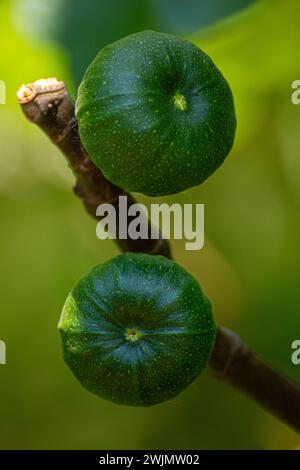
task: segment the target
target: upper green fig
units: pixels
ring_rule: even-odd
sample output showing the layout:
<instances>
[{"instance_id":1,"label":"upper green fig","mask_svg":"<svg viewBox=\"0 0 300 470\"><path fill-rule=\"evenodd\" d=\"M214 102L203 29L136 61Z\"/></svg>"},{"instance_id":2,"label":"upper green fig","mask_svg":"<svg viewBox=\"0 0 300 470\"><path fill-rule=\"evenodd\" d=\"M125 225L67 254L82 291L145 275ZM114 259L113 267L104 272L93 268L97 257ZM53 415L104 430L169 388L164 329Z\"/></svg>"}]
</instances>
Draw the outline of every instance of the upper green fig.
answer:
<instances>
[{"instance_id":1,"label":"upper green fig","mask_svg":"<svg viewBox=\"0 0 300 470\"><path fill-rule=\"evenodd\" d=\"M216 329L209 300L204 295L197 281L187 272L174 262L163 257L143 254L123 254L104 264L97 266L79 282L66 300L59 324L62 337L65 360L84 387L90 391L106 399L123 404L137 406L149 406L170 399L178 394L196 378L207 364L213 348Z\"/></svg>"},{"instance_id":2,"label":"upper green fig","mask_svg":"<svg viewBox=\"0 0 300 470\"><path fill-rule=\"evenodd\" d=\"M100 168L108 180L128 191L136 191L152 196L173 194L202 183L221 165L232 147L235 133L236 121L232 94L228 84L221 73L206 54L190 42L171 35L150 31L144 31L127 37L103 48L88 68L79 89L76 107L76 112L81 139L94 163Z\"/></svg>"}]
</instances>

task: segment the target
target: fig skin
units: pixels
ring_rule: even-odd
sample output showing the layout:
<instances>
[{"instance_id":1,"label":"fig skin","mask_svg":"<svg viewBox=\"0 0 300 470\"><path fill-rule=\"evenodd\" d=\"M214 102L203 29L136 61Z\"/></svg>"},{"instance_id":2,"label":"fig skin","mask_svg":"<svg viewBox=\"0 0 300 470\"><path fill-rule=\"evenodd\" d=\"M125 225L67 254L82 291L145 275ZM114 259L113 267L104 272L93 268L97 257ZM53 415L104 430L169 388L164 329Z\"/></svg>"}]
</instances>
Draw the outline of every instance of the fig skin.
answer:
<instances>
[{"instance_id":1,"label":"fig skin","mask_svg":"<svg viewBox=\"0 0 300 470\"><path fill-rule=\"evenodd\" d=\"M103 398L121 404L135 406L151 406L170 399L176 396L195 380L208 363L214 345L216 330L210 302L193 276L176 263L163 257L143 254L123 254L102 265L98 265L79 281L66 300L59 324L65 360L77 378L86 389Z\"/></svg>"},{"instance_id":2,"label":"fig skin","mask_svg":"<svg viewBox=\"0 0 300 470\"><path fill-rule=\"evenodd\" d=\"M236 119L232 94L228 83L207 54L190 42L172 35L150 31L144 31L126 37L102 49L88 68L79 88L76 106L76 113L81 139L92 160L101 170L108 180L128 191L140 192L150 196L158 196L177 193L202 183L221 165L232 148L236 126Z\"/></svg>"}]
</instances>

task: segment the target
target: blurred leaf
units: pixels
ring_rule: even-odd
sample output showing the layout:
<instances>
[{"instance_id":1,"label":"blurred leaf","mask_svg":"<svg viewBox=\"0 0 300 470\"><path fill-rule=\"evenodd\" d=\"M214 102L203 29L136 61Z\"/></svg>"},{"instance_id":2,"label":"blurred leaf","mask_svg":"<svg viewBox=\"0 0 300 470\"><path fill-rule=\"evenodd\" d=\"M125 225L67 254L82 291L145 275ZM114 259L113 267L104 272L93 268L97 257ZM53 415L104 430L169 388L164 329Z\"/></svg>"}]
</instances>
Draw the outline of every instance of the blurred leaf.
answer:
<instances>
[{"instance_id":1,"label":"blurred leaf","mask_svg":"<svg viewBox=\"0 0 300 470\"><path fill-rule=\"evenodd\" d=\"M224 17L232 14L237 11L250 5L255 0L225 0L187 0L183 1L173 0L151 0L154 9L158 30L182 35L184 36L194 31L200 27L213 23Z\"/></svg>"},{"instance_id":2,"label":"blurred leaf","mask_svg":"<svg viewBox=\"0 0 300 470\"><path fill-rule=\"evenodd\" d=\"M244 139L254 135L261 127L263 122L268 116L269 108L278 93L289 102L291 82L298 77L299 72L298 47L299 39L300 5L298 0L262 0L250 8L229 18L214 26L193 34L191 38L199 47L204 49L214 60L229 82L233 91L237 110L238 133L236 145L240 146L244 143ZM269 100L269 105L265 106L266 100Z\"/></svg>"},{"instance_id":3,"label":"blurred leaf","mask_svg":"<svg viewBox=\"0 0 300 470\"><path fill-rule=\"evenodd\" d=\"M240 329L252 344L267 357L289 374L297 376L297 371L290 361L290 344L299 331L299 317L298 298L300 273L299 174L299 109L291 103L291 83L299 77L299 40L300 6L298 0L264 0L249 9L215 26L192 36L193 41L211 55L228 80L233 90L237 112L237 135L233 151L224 164L203 186L192 191L193 197L205 202L207 208L206 233L237 272L246 291L246 304L241 312Z\"/></svg>"},{"instance_id":4,"label":"blurred leaf","mask_svg":"<svg viewBox=\"0 0 300 470\"><path fill-rule=\"evenodd\" d=\"M146 29L154 29L181 34L187 34L204 24L207 24L242 8L251 3L254 0L213 0L209 2L202 0L186 0L182 2L175 0L72 0L53 0L49 3L42 0L15 0L15 16L16 22L22 31L33 33L39 37L54 39L63 45L70 55L71 64L77 83L79 83L87 66L102 47L131 33Z\"/></svg>"},{"instance_id":5,"label":"blurred leaf","mask_svg":"<svg viewBox=\"0 0 300 470\"><path fill-rule=\"evenodd\" d=\"M57 75L71 86L72 82L66 63L66 57L54 44L34 42L14 30L11 14L11 0L1 0L0 5L0 27L1 33L0 44L1 50L0 73L0 80L5 82L6 88L6 105L0 105L0 136L1 140L0 165L0 190L15 194L15 187L25 187L39 178L58 182L64 178L67 173L66 163L60 157L55 160L59 152L42 133L25 119L16 98L17 91L23 83L31 82L37 79ZM41 154L47 154L48 158L42 159Z\"/></svg>"},{"instance_id":6,"label":"blurred leaf","mask_svg":"<svg viewBox=\"0 0 300 470\"><path fill-rule=\"evenodd\" d=\"M62 52L52 44L48 43L41 44L37 41L32 41L14 30L13 23L11 16L11 1L7 0L3 0L0 4L0 27L1 33L0 44L1 50L0 73L0 79L6 82L7 104L17 107L16 92L23 83L27 83L43 77L57 75L63 80L70 81L70 76L65 65L65 58Z\"/></svg>"}]
</instances>

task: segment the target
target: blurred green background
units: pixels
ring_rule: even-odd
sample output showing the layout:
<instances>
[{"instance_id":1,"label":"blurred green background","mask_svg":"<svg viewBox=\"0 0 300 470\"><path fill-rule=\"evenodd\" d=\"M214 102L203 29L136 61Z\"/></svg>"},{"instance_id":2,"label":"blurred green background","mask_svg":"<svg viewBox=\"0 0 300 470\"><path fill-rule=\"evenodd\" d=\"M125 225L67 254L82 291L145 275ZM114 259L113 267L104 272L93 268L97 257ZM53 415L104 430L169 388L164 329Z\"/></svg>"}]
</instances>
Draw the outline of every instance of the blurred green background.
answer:
<instances>
[{"instance_id":1,"label":"blurred green background","mask_svg":"<svg viewBox=\"0 0 300 470\"><path fill-rule=\"evenodd\" d=\"M176 33L189 38L210 54L231 84L237 108L238 130L234 149L224 165L203 186L164 200L204 203L206 212L205 248L197 253L184 251L184 242L173 243L175 258L198 277L214 304L218 322L235 330L263 357L288 375L300 382L300 368L291 364L291 342L300 337L299 317L300 241L300 179L299 136L300 108L291 104L291 82L300 78L299 45L300 3L296 0L227 1L123 0L48 0L1 0L0 5L1 55L0 77L7 85L7 104L0 106L0 219L1 299L0 338L7 342L7 366L0 366L0 449L130 449L134 448L161 449L290 449L298 446L297 435L238 392L210 378L206 373L176 399L150 409L136 409L118 406L102 400L82 389L63 362L59 336L56 327L62 306L69 290L83 273L99 262L108 260L118 252L112 241L98 241L95 234L96 223L84 211L71 192L73 179L63 158L36 127L26 121L16 102L15 93L21 84L50 76L65 80L74 95L84 69L101 46L131 32L149 28Z\"/></svg>"}]
</instances>

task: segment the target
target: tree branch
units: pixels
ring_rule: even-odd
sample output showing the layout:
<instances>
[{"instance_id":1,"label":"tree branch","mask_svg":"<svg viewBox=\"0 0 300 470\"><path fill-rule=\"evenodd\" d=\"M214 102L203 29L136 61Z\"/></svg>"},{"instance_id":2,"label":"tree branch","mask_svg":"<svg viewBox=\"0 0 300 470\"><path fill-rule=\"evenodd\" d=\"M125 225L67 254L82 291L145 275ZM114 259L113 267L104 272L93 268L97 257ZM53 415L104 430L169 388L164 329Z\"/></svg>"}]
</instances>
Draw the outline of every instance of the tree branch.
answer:
<instances>
[{"instance_id":1,"label":"tree branch","mask_svg":"<svg viewBox=\"0 0 300 470\"><path fill-rule=\"evenodd\" d=\"M128 207L137 203L133 196L106 180L101 171L93 164L83 146L79 137L78 128L74 113L74 104L71 100L64 84L53 78L45 80L39 80L31 84L22 86L17 95L20 104L26 117L32 122L38 125L58 148L63 152L76 179L76 184L74 190L75 194L81 199L88 213L96 219L96 208L103 203L111 203L115 207L117 215L116 220L118 225L119 217L119 195L127 196ZM159 239L141 239L133 240L129 238L115 240L122 251L137 252L143 252L151 254L161 254L170 258L171 254L168 242L159 233ZM151 222L147 221L150 233ZM128 216L128 224L132 218ZM116 226L117 232L120 227Z\"/></svg>"},{"instance_id":2,"label":"tree branch","mask_svg":"<svg viewBox=\"0 0 300 470\"><path fill-rule=\"evenodd\" d=\"M219 327L218 330L214 350L209 365L210 372L217 378L235 387L246 394L266 409L272 414L293 428L300 433L300 388L272 368L253 353L237 334L223 327Z\"/></svg>"},{"instance_id":3,"label":"tree branch","mask_svg":"<svg viewBox=\"0 0 300 470\"><path fill-rule=\"evenodd\" d=\"M127 195L129 205L136 203L133 197L118 187L107 181L101 172L91 161L81 142L74 113L74 104L69 97L64 83L53 79L38 81L28 85L22 86L18 93L18 100L26 117L32 122L38 125L64 154L76 178L75 192L80 198L89 214L96 218L96 209L103 202L114 204L118 211L119 195ZM271 368L254 354L249 349L236 334L219 326L213 353L209 365L210 372L217 378L234 386L300 433L300 387L294 384ZM152 254L160 254L171 258L171 253L168 242L161 237L157 240L133 240L129 239L116 241L122 251L141 252ZM148 221L150 228L152 222Z\"/></svg>"}]
</instances>

